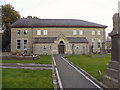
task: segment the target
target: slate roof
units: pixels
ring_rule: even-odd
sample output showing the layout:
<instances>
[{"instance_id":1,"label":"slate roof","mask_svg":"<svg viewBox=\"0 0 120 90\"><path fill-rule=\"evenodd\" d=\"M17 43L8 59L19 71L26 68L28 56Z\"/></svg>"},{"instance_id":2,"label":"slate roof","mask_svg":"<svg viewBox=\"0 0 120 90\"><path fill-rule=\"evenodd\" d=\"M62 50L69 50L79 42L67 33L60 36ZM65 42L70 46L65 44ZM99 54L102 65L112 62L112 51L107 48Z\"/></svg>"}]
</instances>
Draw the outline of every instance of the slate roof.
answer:
<instances>
[{"instance_id":1,"label":"slate roof","mask_svg":"<svg viewBox=\"0 0 120 90\"><path fill-rule=\"evenodd\" d=\"M58 38L56 37L35 37L34 39L34 43L54 43L54 41ZM88 43L88 40L84 37L66 37L66 38L69 42L70 43Z\"/></svg>"},{"instance_id":2,"label":"slate roof","mask_svg":"<svg viewBox=\"0 0 120 90\"><path fill-rule=\"evenodd\" d=\"M17 28L26 27L26 28L29 27L33 28L32 27L34 28L35 27L81 27L90 28L88 27L95 28L106 28L107 26L99 24L86 21L77 19L42 19L28 18L22 18L18 20L10 26L13 28Z\"/></svg>"},{"instance_id":3,"label":"slate roof","mask_svg":"<svg viewBox=\"0 0 120 90\"><path fill-rule=\"evenodd\" d=\"M34 43L54 43L54 40L58 38L56 37L37 37L35 38L34 39Z\"/></svg>"},{"instance_id":4,"label":"slate roof","mask_svg":"<svg viewBox=\"0 0 120 90\"><path fill-rule=\"evenodd\" d=\"M88 43L88 39L87 41L86 37L67 37L67 38L70 44L71 43Z\"/></svg>"}]
</instances>

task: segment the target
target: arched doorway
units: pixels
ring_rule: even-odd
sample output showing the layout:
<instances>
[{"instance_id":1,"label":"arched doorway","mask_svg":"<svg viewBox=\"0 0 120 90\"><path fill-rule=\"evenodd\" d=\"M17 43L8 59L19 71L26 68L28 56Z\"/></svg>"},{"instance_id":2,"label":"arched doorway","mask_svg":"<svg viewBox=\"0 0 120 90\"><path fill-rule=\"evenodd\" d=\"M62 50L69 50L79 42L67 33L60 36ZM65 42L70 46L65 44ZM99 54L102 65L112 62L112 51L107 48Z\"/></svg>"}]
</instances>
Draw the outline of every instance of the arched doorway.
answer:
<instances>
[{"instance_id":1,"label":"arched doorway","mask_svg":"<svg viewBox=\"0 0 120 90\"><path fill-rule=\"evenodd\" d=\"M59 45L58 46L58 50L59 54L64 54L65 52L65 45L63 41L60 41Z\"/></svg>"}]
</instances>

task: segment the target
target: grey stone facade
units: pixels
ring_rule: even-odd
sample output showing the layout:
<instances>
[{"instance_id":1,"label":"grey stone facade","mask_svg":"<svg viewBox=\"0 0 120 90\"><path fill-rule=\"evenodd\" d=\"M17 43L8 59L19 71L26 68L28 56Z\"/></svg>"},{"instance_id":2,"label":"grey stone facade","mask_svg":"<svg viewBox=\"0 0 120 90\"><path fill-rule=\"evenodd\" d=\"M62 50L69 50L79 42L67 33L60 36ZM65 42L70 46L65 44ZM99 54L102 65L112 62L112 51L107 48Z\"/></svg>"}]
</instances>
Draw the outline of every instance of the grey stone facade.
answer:
<instances>
[{"instance_id":1,"label":"grey stone facade","mask_svg":"<svg viewBox=\"0 0 120 90\"><path fill-rule=\"evenodd\" d=\"M105 26L89 22L83 21L85 22L81 21L78 24L79 19L78 21L72 20L71 22L67 22L67 19L62 21L63 20L55 20L51 21L47 20L48 21L47 24L43 19L43 22L39 22L41 21L37 19L37 20L25 19L25 22L21 22L21 20L19 20L13 24L12 23L11 36L11 52L15 52L18 51L22 53L24 53L24 40L27 40L27 54L59 54L59 50L63 49L64 54L73 54L71 53L78 54L88 54L89 52L89 45L92 45L92 41L94 44L94 49L93 47L94 52L99 52L101 46L102 48L102 42L105 42L105 28L108 26ZM20 49L17 49L17 40L21 40ZM40 35L37 34L37 30L41 30ZM44 30L47 30L47 35L44 35ZM37 38L45 38L45 40L43 39L37 40L35 39ZM76 35L73 34L73 30L76 30ZM62 41L64 45L60 46L60 42ZM27 30L27 34L24 34L24 30ZM18 30L20 30L20 34L17 34ZM100 42L100 46L99 48L98 46L98 42ZM82 30L82 34L78 34L80 33L80 30ZM51 22L50 25L48 26L48 22L50 22ZM92 31L94 31L94 35L92 35ZM62 24L62 26L59 26L59 23ZM72 24L73 21L73 26L69 26ZM100 34L98 34L98 32L99 30ZM58 23L54 23L58 21ZM53 39L53 40L51 39L52 37ZM28 22L27 24L25 23ZM62 23L59 22L64 22ZM36 22L36 27L35 25ZM48 37L48 41L47 39ZM36 42L34 41L36 40ZM50 26L51 25L53 26ZM81 25L83 26L80 26Z\"/></svg>"}]
</instances>

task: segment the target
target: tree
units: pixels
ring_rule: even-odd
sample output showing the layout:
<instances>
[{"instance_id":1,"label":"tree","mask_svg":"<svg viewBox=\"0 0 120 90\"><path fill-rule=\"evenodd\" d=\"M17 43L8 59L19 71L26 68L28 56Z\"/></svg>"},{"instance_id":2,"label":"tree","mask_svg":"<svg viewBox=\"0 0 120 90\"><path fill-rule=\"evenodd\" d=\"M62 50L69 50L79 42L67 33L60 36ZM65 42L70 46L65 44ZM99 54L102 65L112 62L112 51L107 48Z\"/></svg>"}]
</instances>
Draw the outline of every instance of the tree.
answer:
<instances>
[{"instance_id":1,"label":"tree","mask_svg":"<svg viewBox=\"0 0 120 90\"><path fill-rule=\"evenodd\" d=\"M9 4L4 4L6 5L2 6L2 27L4 31L4 32L2 36L2 49L5 50L6 50L7 46L10 44L11 38L11 32L10 34L11 30L10 31L11 27L9 26L20 18L19 12L15 11L14 8L15 7L13 7Z\"/></svg>"}]
</instances>

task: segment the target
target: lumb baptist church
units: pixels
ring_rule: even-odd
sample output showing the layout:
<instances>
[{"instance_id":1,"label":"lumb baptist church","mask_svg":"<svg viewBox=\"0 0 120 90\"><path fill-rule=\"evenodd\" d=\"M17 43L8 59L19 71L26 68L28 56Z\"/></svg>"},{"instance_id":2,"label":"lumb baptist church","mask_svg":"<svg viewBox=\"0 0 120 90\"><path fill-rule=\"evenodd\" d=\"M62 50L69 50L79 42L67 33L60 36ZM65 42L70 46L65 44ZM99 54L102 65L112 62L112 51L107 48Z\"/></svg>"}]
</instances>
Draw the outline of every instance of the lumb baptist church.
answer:
<instances>
[{"instance_id":1,"label":"lumb baptist church","mask_svg":"<svg viewBox=\"0 0 120 90\"><path fill-rule=\"evenodd\" d=\"M103 42L105 42L105 28L107 28L107 26L94 23L82 20L74 19L47 19L29 18L22 18L20 19L11 25L11 52L15 52L18 51L22 53L31 54L74 54L88 54L89 52L89 46L92 46L94 52L99 52Z\"/></svg>"}]
</instances>

